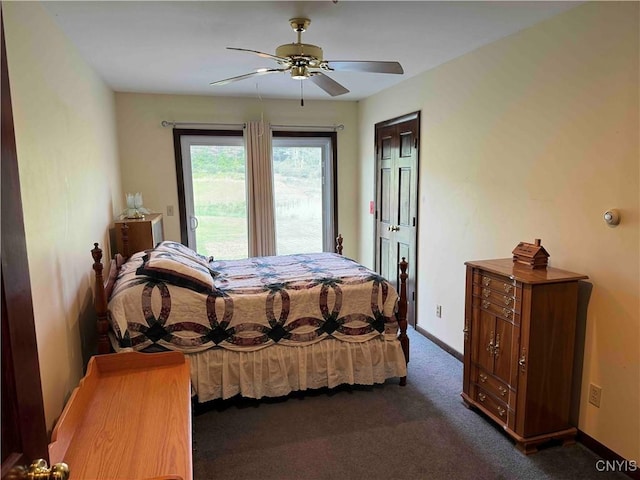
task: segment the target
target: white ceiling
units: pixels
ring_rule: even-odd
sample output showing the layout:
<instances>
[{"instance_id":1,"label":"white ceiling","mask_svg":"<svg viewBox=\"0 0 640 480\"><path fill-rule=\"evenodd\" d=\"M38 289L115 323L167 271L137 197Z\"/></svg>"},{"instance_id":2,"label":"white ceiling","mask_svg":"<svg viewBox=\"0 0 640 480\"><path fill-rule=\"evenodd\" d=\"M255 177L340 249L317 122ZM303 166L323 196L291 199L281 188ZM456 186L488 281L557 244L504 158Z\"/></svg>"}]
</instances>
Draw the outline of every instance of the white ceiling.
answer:
<instances>
[{"instance_id":1,"label":"white ceiling","mask_svg":"<svg viewBox=\"0 0 640 480\"><path fill-rule=\"evenodd\" d=\"M360 60L399 61L406 72L402 75L347 72L328 72L329 76L349 89L350 93L334 98L342 100L359 100L500 38L521 30L575 6L578 2L502 1L491 2L479 1L349 1L345 0L293 1L237 1L71 1L67 2L47 1L42 3L86 60L114 91L125 92L242 96L260 96L264 98L300 98L300 81L293 80L285 73L270 74L215 87L210 82L251 72L261 67L277 68L276 62L249 53L227 50L227 46L251 49L273 54L278 45L295 42L296 36L287 21L293 17L309 17L312 23L301 41L321 46L327 60ZM311 82L304 81L304 99L328 99L332 98Z\"/></svg>"}]
</instances>

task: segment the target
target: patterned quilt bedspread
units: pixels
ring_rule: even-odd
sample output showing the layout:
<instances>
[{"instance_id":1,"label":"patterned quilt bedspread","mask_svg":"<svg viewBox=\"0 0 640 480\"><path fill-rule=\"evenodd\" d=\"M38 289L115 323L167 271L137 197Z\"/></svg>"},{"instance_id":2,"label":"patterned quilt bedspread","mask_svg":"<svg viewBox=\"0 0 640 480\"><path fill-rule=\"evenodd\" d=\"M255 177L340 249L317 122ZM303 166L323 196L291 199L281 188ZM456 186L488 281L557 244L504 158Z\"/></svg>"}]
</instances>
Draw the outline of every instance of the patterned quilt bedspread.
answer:
<instances>
[{"instance_id":1,"label":"patterned quilt bedspread","mask_svg":"<svg viewBox=\"0 0 640 480\"><path fill-rule=\"evenodd\" d=\"M239 351L257 350L275 344L295 346L309 345L329 337L349 342L364 342L377 337L394 341L397 333L396 309L398 296L393 286L375 272L341 255L325 253L250 258L241 260L208 262L199 269L212 277L212 285L198 286L173 281L173 276L161 275L159 279L144 268L149 260L149 252L141 252L131 257L121 270L109 303L111 321L119 348L144 349L153 345L185 352L195 352L217 347Z\"/></svg>"}]
</instances>

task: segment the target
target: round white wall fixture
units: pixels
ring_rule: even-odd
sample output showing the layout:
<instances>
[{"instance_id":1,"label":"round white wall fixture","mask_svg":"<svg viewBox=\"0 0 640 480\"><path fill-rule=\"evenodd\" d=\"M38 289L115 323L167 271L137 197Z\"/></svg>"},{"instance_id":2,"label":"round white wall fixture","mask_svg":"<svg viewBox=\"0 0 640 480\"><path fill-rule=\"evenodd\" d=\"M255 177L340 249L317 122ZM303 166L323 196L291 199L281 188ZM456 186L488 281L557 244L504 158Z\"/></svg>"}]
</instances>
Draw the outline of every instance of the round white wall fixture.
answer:
<instances>
[{"instance_id":1,"label":"round white wall fixture","mask_svg":"<svg viewBox=\"0 0 640 480\"><path fill-rule=\"evenodd\" d=\"M617 209L609 209L611 210L607 210L604 214L603 217L606 223L611 226L615 226L619 224L620 222L620 215Z\"/></svg>"}]
</instances>

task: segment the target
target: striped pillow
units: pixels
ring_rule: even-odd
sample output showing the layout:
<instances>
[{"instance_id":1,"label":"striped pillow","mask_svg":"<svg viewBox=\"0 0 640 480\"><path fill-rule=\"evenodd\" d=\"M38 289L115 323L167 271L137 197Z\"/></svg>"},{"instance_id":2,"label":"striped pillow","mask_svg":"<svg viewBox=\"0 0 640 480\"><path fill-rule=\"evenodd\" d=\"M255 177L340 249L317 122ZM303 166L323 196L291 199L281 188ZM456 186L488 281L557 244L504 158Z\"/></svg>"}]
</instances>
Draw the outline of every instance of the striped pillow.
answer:
<instances>
[{"instance_id":1,"label":"striped pillow","mask_svg":"<svg viewBox=\"0 0 640 480\"><path fill-rule=\"evenodd\" d=\"M198 253L186 246L180 243L172 241L164 241L156 244L155 250L168 252L173 254L180 255L187 257L194 261L198 262L207 267L209 267L209 262L213 261L213 256L207 257Z\"/></svg>"},{"instance_id":2,"label":"striped pillow","mask_svg":"<svg viewBox=\"0 0 640 480\"><path fill-rule=\"evenodd\" d=\"M158 280L167 282L174 285L186 288L202 293L210 293L215 292L214 277L218 274L209 268L207 264L203 265L201 261L194 260L186 256L160 250L153 250L144 255L143 260L143 264L136 271L137 275L143 275Z\"/></svg>"}]
</instances>

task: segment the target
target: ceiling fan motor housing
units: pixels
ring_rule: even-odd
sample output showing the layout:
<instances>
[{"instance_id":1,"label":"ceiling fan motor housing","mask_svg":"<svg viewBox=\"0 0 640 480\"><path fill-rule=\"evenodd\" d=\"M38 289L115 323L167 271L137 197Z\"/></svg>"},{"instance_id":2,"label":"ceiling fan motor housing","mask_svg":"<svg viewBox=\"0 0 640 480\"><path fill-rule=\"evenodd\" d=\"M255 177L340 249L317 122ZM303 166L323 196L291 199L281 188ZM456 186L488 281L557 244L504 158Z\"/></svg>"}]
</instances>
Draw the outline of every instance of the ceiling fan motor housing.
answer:
<instances>
[{"instance_id":1,"label":"ceiling fan motor housing","mask_svg":"<svg viewBox=\"0 0 640 480\"><path fill-rule=\"evenodd\" d=\"M309 66L316 66L310 63L320 63L323 59L323 49L315 45L300 43L292 43L290 44L285 44L276 48L276 57L298 57L307 58Z\"/></svg>"}]
</instances>

